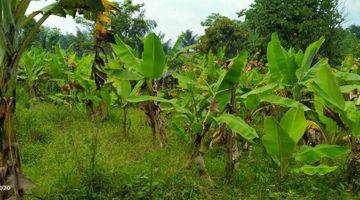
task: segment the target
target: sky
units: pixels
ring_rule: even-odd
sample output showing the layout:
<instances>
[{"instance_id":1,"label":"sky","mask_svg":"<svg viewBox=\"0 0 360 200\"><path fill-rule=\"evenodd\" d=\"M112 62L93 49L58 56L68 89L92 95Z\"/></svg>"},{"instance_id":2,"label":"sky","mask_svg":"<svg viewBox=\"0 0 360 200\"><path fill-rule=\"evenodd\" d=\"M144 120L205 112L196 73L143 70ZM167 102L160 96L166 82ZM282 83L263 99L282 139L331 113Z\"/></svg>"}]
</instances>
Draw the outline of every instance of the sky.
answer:
<instances>
[{"instance_id":1,"label":"sky","mask_svg":"<svg viewBox=\"0 0 360 200\"><path fill-rule=\"evenodd\" d=\"M193 30L194 33L201 35L204 31L200 23L206 19L206 17L213 13L219 13L230 18L235 18L237 17L236 13L241 10L248 8L254 0L133 0L134 3L145 3L144 9L146 10L146 17L155 20L158 25L156 32L161 32L166 34L166 39L171 39L176 40L177 36L187 29ZM342 0L344 9L345 19L343 26L348 26L352 24L356 24L360 25L360 0ZM79 27L71 17L64 18L52 16L44 24L47 26L59 28L64 33L76 33L77 27ZM29 12L35 10L39 9L55 1L53 0L45 1L33 1L30 6Z\"/></svg>"}]
</instances>

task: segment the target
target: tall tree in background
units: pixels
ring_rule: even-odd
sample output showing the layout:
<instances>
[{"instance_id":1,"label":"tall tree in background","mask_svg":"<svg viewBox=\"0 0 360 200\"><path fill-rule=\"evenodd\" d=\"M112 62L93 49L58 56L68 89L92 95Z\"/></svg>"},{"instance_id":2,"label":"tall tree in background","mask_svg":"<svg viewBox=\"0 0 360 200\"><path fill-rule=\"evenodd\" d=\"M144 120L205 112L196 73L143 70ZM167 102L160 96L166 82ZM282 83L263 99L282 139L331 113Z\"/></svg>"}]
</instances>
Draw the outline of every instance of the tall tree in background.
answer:
<instances>
[{"instance_id":1,"label":"tall tree in background","mask_svg":"<svg viewBox=\"0 0 360 200\"><path fill-rule=\"evenodd\" d=\"M180 47L181 48L195 44L198 42L198 35L193 33L193 31L189 30L187 30L181 34L180 37L182 37L182 41Z\"/></svg>"},{"instance_id":2,"label":"tall tree in background","mask_svg":"<svg viewBox=\"0 0 360 200\"><path fill-rule=\"evenodd\" d=\"M114 34L118 34L123 41L128 45L133 48L137 50L139 54L143 51L143 44L142 40L146 34L152 31L157 25L154 20L146 19L145 16L144 4L134 4L132 0L125 0L121 2L120 1L118 10L109 16L111 21L111 29ZM76 22L82 25L89 32L95 32L95 25L90 21L85 20L83 17L78 16L76 19Z\"/></svg>"},{"instance_id":3,"label":"tall tree in background","mask_svg":"<svg viewBox=\"0 0 360 200\"><path fill-rule=\"evenodd\" d=\"M87 30L83 30L77 29L77 31L75 35L74 34L70 34L68 33L64 35L62 34L59 42L61 47L61 48L66 49L70 48L77 53L77 54L80 58L84 53L93 52L93 35L88 32Z\"/></svg>"},{"instance_id":4,"label":"tall tree in background","mask_svg":"<svg viewBox=\"0 0 360 200\"><path fill-rule=\"evenodd\" d=\"M43 25L40 29L39 34L39 41L42 48L48 50L52 50L59 42L62 35L59 29L57 28L51 28L44 26Z\"/></svg>"},{"instance_id":5,"label":"tall tree in background","mask_svg":"<svg viewBox=\"0 0 360 200\"><path fill-rule=\"evenodd\" d=\"M124 42L133 48L137 49L139 53L143 51L143 44L142 40L145 35L153 30L157 25L154 20L146 19L145 16L144 4L134 4L132 0L124 0L120 5L119 11L115 13L115 15L110 16L112 22L111 27L114 32L119 35Z\"/></svg>"},{"instance_id":6,"label":"tall tree in background","mask_svg":"<svg viewBox=\"0 0 360 200\"><path fill-rule=\"evenodd\" d=\"M255 0L249 10L240 12L239 16L246 15L246 22L248 26L259 34L262 40L261 44L261 48L263 55L266 51L266 44L270 41L270 37L273 32L278 32L283 42L285 47L293 47L297 49L305 49L307 45L316 40L321 36L325 36L327 39L322 50L322 55L326 56L333 61L337 61L342 52L336 50L341 39L341 25L343 18L339 7L340 5L339 0L294 0L290 1L276 0L271 1L267 0Z\"/></svg>"},{"instance_id":7,"label":"tall tree in background","mask_svg":"<svg viewBox=\"0 0 360 200\"><path fill-rule=\"evenodd\" d=\"M170 39L166 40L166 34L161 32L160 31L157 35L161 41L165 54L169 54L171 52L172 48L171 44L172 40Z\"/></svg>"},{"instance_id":8,"label":"tall tree in background","mask_svg":"<svg viewBox=\"0 0 360 200\"><path fill-rule=\"evenodd\" d=\"M39 32L35 33L32 39L30 46L37 45L49 51L54 50L56 45L60 45L61 48L66 49L70 48L77 53L78 56L82 56L87 50L92 52L93 48L92 49L93 41L93 36L89 30L85 29L85 30L77 28L76 34L68 33L65 34L60 32L58 28L52 28L44 26L39 27ZM20 34L24 35L30 32L32 28L36 25L35 19L30 19L28 23L21 29Z\"/></svg>"},{"instance_id":9,"label":"tall tree in background","mask_svg":"<svg viewBox=\"0 0 360 200\"><path fill-rule=\"evenodd\" d=\"M360 26L358 25L351 25L348 29L350 32L354 34L357 39L360 39Z\"/></svg>"},{"instance_id":10,"label":"tall tree in background","mask_svg":"<svg viewBox=\"0 0 360 200\"><path fill-rule=\"evenodd\" d=\"M247 40L247 32L243 28L240 21L230 19L224 16L217 14L212 14L205 20L207 21L201 22L202 26L206 27L204 36L200 37L200 42L199 49L204 53L208 53L209 50L216 54L221 48L225 48L225 54L227 58L230 58L236 56L238 52L244 48Z\"/></svg>"}]
</instances>

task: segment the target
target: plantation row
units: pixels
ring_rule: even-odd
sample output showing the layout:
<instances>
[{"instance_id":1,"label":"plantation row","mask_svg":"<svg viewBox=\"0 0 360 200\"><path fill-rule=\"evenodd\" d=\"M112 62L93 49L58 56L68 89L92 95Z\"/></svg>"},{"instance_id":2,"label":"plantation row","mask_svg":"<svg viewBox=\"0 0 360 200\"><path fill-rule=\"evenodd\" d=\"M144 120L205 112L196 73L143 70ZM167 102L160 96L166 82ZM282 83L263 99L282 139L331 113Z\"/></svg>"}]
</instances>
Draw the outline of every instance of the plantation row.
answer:
<instances>
[{"instance_id":1,"label":"plantation row","mask_svg":"<svg viewBox=\"0 0 360 200\"><path fill-rule=\"evenodd\" d=\"M356 65L349 59L344 63L340 70L329 66L326 58L320 58L316 56L325 38L321 38L312 44L304 51L284 50L276 33L272 34L272 41L268 44L267 61L267 68L254 66L248 60L249 54L243 50L235 58L227 60L223 53L202 55L192 50L194 45L178 51L176 46L166 59L160 40L155 34L151 33L144 39L144 51L141 59L136 57L136 52L117 37L116 44L112 46L115 57L106 59L103 70L99 68L105 81L99 86L91 78L92 54L78 59L75 53L65 52L59 48L53 53L47 53L35 48L27 52L20 63L19 78L27 90L23 94L29 94L29 105L36 98L56 103L87 108L90 115L106 116L107 111L113 108L121 108L122 116L122 131L126 139L132 122L128 121L128 108L138 105L145 111L155 141L157 136L161 147L166 147L166 132L163 121L172 117L172 124L182 140L189 145L189 157L188 168L197 163L201 176L212 177L207 172L204 157L208 148L215 145L225 144L227 155L226 176L230 179L238 164L241 146L251 147L252 142L260 141L278 168L280 178L296 173L321 176L333 172L344 162L348 162L348 176L349 189L355 191L359 190L359 140L360 126L359 97L356 91L359 87L360 81ZM167 69L167 63L172 59L181 59L185 64L177 68Z\"/></svg>"},{"instance_id":2,"label":"plantation row","mask_svg":"<svg viewBox=\"0 0 360 200\"><path fill-rule=\"evenodd\" d=\"M347 165L347 190L357 193L360 189L360 123L359 98L360 82L359 69L355 60L350 55L341 66L330 66L327 58L321 57L319 53L325 42L324 37L309 45L306 49L297 51L298 47L287 49L283 47L277 33L273 33L267 47L266 64L256 59L254 55L241 48L229 49L226 38L225 48L219 49L205 46L206 56L203 52L205 47L198 44L184 45L184 38L180 37L173 47L165 53L161 39L154 33L149 33L141 42L137 49L131 48L123 38L108 30L111 22L110 14L120 9L117 4L104 0L85 0L81 1L61 0L26 16L31 0L0 1L0 79L1 83L0 98L0 186L11 185L10 190L0 190L0 199L22 199L26 190L33 185L23 174L17 134L15 112L17 103L21 103L30 108L40 102L59 104L87 110L89 119L106 118L112 110L117 109L121 114L121 125L124 140L130 137L132 124L130 108L139 107L145 113L154 143L164 149L169 148L167 124L171 125L188 149L188 158L187 169L196 165L201 176L211 180L212 175L204 158L209 149L218 146L225 146L227 161L224 174L230 181L239 165L239 159L242 151L248 150L250 155L254 144L262 147L272 162L268 166L275 166L278 172L278 180L276 185L280 185L285 178L301 174L320 176L335 172L339 166ZM92 53L82 55L59 47L48 51L30 44L44 22L52 15L64 17L68 15L75 17L78 13L83 15L84 19L94 21L94 41ZM211 17L215 17L235 26L233 21L214 15L209 17L208 23L213 23ZM35 22L34 17L42 15L40 19ZM91 162L95 163L95 149ZM239 38L232 39L236 45ZM30 32L25 32L25 27L29 27Z\"/></svg>"}]
</instances>

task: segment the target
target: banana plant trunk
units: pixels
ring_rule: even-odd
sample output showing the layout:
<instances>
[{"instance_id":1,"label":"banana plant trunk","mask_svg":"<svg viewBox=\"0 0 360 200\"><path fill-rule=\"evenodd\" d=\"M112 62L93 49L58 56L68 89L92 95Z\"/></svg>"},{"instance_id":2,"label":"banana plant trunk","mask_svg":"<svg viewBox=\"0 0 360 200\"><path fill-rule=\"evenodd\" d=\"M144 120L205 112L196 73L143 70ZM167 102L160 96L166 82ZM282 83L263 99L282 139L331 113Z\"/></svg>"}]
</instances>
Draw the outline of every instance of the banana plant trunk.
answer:
<instances>
[{"instance_id":1,"label":"banana plant trunk","mask_svg":"<svg viewBox=\"0 0 360 200\"><path fill-rule=\"evenodd\" d=\"M164 119L160 105L160 103L156 102L149 102L149 106L148 104L149 111L145 111L150 118L151 123L150 124L152 128L153 132L153 139L156 140L156 133L160 134L159 135L160 141L160 147L162 148L166 145L167 138L164 125ZM151 80L150 79L147 83L148 88L150 96L157 96L157 85L155 81Z\"/></svg>"},{"instance_id":2,"label":"banana plant trunk","mask_svg":"<svg viewBox=\"0 0 360 200\"><path fill-rule=\"evenodd\" d=\"M128 137L127 122L127 109L125 105L123 108L123 116L122 125L124 137L126 138Z\"/></svg>"},{"instance_id":3,"label":"banana plant trunk","mask_svg":"<svg viewBox=\"0 0 360 200\"><path fill-rule=\"evenodd\" d=\"M21 167L21 158L19 152L19 146L15 129L14 125L15 123L15 110L16 100L15 96L16 92L16 62L12 55L6 54L3 60L3 64L1 66L0 79L1 77L0 98L0 146L0 186L10 186L12 190L0 190L0 199L7 199L11 197L15 197L17 199L23 199L24 189L22 185L22 181L23 177Z\"/></svg>"},{"instance_id":4,"label":"banana plant trunk","mask_svg":"<svg viewBox=\"0 0 360 200\"><path fill-rule=\"evenodd\" d=\"M349 188L352 192L356 193L360 193L360 138L352 137L350 139L351 152L348 165L348 180Z\"/></svg>"},{"instance_id":5,"label":"banana plant trunk","mask_svg":"<svg viewBox=\"0 0 360 200\"><path fill-rule=\"evenodd\" d=\"M207 123L204 123L202 132L200 133L195 134L193 139L193 143L191 144L190 153L189 159L186 165L186 168L190 169L193 165L194 163L198 165L200 175L207 178L210 178L207 173L205 161L206 145L207 147L206 136L211 124Z\"/></svg>"},{"instance_id":6,"label":"banana plant trunk","mask_svg":"<svg viewBox=\"0 0 360 200\"><path fill-rule=\"evenodd\" d=\"M237 167L240 154L238 148L237 139L237 135L238 134L233 131L228 129L227 131L226 129L226 141L227 159L227 163L225 169L225 173L227 178L229 179L231 178L233 173L236 168ZM233 87L231 91L231 101L229 111L230 114L235 114L239 111L237 111L236 96L236 87Z\"/></svg>"}]
</instances>

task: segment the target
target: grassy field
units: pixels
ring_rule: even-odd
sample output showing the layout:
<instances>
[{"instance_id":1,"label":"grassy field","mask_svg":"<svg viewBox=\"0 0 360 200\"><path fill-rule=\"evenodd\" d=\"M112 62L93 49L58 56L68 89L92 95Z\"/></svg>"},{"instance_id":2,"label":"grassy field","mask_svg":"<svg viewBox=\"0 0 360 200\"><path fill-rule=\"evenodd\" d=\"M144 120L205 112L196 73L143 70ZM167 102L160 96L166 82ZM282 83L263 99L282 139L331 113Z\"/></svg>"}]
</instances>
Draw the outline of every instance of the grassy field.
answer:
<instances>
[{"instance_id":1,"label":"grassy field","mask_svg":"<svg viewBox=\"0 0 360 200\"><path fill-rule=\"evenodd\" d=\"M160 149L158 144L152 144L150 129L145 124L145 117L141 110L134 108L130 110L132 125L129 138L124 138L121 132L119 111L113 109L108 118L103 121L92 119L81 109L39 103L29 109L21 106L17 108L18 127L20 138L20 146L23 159L24 173L37 185L34 189L27 191L26 199L194 199L318 199L357 199L345 193L345 167L342 167L334 173L320 178L316 176L294 175L283 180L278 180L276 170L260 145L255 145L252 158L248 158L248 151L242 154L239 167L231 181L224 179L225 151L220 145L208 150L206 157L206 163L211 180L199 177L197 168L189 169L184 168L187 158L187 146L168 125L169 143L165 149Z\"/></svg>"}]
</instances>

